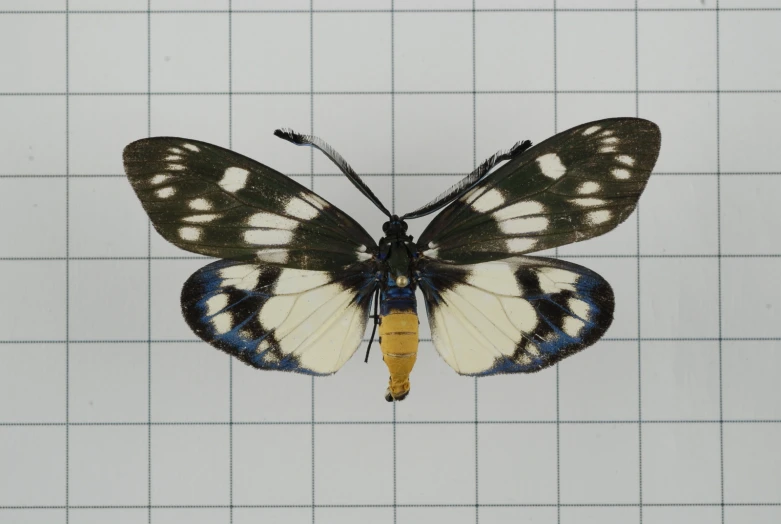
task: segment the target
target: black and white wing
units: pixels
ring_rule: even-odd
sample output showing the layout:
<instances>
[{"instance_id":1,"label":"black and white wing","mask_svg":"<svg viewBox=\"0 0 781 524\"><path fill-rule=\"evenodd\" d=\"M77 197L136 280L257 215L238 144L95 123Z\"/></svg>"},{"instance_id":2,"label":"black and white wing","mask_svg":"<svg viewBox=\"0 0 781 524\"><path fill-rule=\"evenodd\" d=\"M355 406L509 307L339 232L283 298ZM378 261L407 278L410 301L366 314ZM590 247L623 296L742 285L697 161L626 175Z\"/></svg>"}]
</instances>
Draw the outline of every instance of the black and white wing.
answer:
<instances>
[{"instance_id":1,"label":"black and white wing","mask_svg":"<svg viewBox=\"0 0 781 524\"><path fill-rule=\"evenodd\" d=\"M194 140L168 137L155 137L133 142L124 149L124 164L127 175L155 228L165 239L183 249L197 253L222 258L250 260L283 267L320 271L329 271L372 259L377 250L377 244L362 227L349 216L300 184L263 164L221 147Z\"/></svg>"},{"instance_id":2,"label":"black and white wing","mask_svg":"<svg viewBox=\"0 0 781 524\"><path fill-rule=\"evenodd\" d=\"M183 138L149 138L127 145L124 154L125 169L132 185L157 231L172 244L196 253L228 259L209 264L192 275L184 285L181 300L184 317L194 332L205 341L257 368L283 370L318 375L334 373L358 348L364 333L372 292L376 286L376 242L352 218L293 180L249 158L211 144Z\"/></svg>"},{"instance_id":3,"label":"black and white wing","mask_svg":"<svg viewBox=\"0 0 781 524\"><path fill-rule=\"evenodd\" d=\"M295 269L239 261L221 260L203 267L191 276L184 286L181 299L183 314L191 329L203 340L254 367L319 375L336 372L353 354L362 341L375 282L375 274L351 268L332 272Z\"/></svg>"},{"instance_id":4,"label":"black and white wing","mask_svg":"<svg viewBox=\"0 0 781 524\"><path fill-rule=\"evenodd\" d=\"M429 224L420 237L418 247L424 258L456 264L475 264L556 247L601 235L613 229L632 213L650 175L659 153L661 138L659 128L652 122L636 118L614 118L584 124L563 132L514 157L484 178L445 209Z\"/></svg>"},{"instance_id":5,"label":"black and white wing","mask_svg":"<svg viewBox=\"0 0 781 524\"><path fill-rule=\"evenodd\" d=\"M418 283L424 295L435 348L447 363L460 374L481 376L503 373L534 372L554 364L560 360L596 342L611 325L615 298L609 284L595 272L573 263L552 259L532 257L515 257L497 261L461 266L424 260L419 267Z\"/></svg>"}]
</instances>

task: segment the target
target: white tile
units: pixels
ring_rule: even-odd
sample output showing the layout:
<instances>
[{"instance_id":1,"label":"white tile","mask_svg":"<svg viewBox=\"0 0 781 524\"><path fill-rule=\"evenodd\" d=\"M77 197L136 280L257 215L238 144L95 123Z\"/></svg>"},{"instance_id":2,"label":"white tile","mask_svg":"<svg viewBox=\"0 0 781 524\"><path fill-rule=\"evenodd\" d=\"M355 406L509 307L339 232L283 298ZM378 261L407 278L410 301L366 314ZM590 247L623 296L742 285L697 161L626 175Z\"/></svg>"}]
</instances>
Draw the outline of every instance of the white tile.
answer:
<instances>
[{"instance_id":1,"label":"white tile","mask_svg":"<svg viewBox=\"0 0 781 524\"><path fill-rule=\"evenodd\" d=\"M672 506L670 507L658 506L643 507L643 522L646 524L708 524L721 521L722 508L718 506L707 507L687 506ZM729 519L725 522L741 522L741 520L733 521ZM725 511L729 509L725 507ZM749 521L753 523L757 521Z\"/></svg>"},{"instance_id":2,"label":"white tile","mask_svg":"<svg viewBox=\"0 0 781 524\"><path fill-rule=\"evenodd\" d=\"M665 338L718 337L718 272L717 261L713 258L648 258L641 260L641 333L643 337Z\"/></svg>"},{"instance_id":3,"label":"white tile","mask_svg":"<svg viewBox=\"0 0 781 524\"><path fill-rule=\"evenodd\" d=\"M61 96L40 96L20 97L9 96L0 98L0 121L13 123L13 130L3 134L3 139L0 143L0 157L4 159L0 174L65 174L66 170L65 144L66 140L65 115L65 98Z\"/></svg>"},{"instance_id":4,"label":"white tile","mask_svg":"<svg viewBox=\"0 0 781 524\"><path fill-rule=\"evenodd\" d=\"M234 421L240 422L275 421L312 421L312 377L295 373L286 373L269 370L262 370L246 365L234 359L233 368L233 411ZM284 391L285 402L278 402L278 393ZM215 349L203 343L203 351Z\"/></svg>"},{"instance_id":5,"label":"white tile","mask_svg":"<svg viewBox=\"0 0 781 524\"><path fill-rule=\"evenodd\" d=\"M450 173L463 176L471 172L482 159L474 159L473 119L473 97L469 95L405 95L396 97L395 106L395 163L396 173Z\"/></svg>"},{"instance_id":6,"label":"white tile","mask_svg":"<svg viewBox=\"0 0 781 524\"><path fill-rule=\"evenodd\" d=\"M481 504L555 504L557 499L557 471L556 426L552 424L481 424L478 428L478 478L479 500Z\"/></svg>"},{"instance_id":7,"label":"white tile","mask_svg":"<svg viewBox=\"0 0 781 524\"><path fill-rule=\"evenodd\" d=\"M776 258L727 258L722 260L722 335L726 337L781 337L781 325L778 321L778 313L781 308L781 296L778 292L781 287L781 269Z\"/></svg>"},{"instance_id":8,"label":"white tile","mask_svg":"<svg viewBox=\"0 0 781 524\"><path fill-rule=\"evenodd\" d=\"M718 342L667 342L643 341L642 346L642 415L644 420L714 420L719 418L719 355Z\"/></svg>"},{"instance_id":9,"label":"white tile","mask_svg":"<svg viewBox=\"0 0 781 524\"><path fill-rule=\"evenodd\" d=\"M390 524L394 522L394 509L391 507L367 508L363 507L357 507L335 508L326 507L315 509L315 521L321 524L362 524L369 522L376 524Z\"/></svg>"},{"instance_id":10,"label":"white tile","mask_svg":"<svg viewBox=\"0 0 781 524\"><path fill-rule=\"evenodd\" d=\"M391 41L391 13L361 13L333 13L317 16L313 23L313 83L315 91L389 91L391 87L391 68L392 62Z\"/></svg>"},{"instance_id":11,"label":"white tile","mask_svg":"<svg viewBox=\"0 0 781 524\"><path fill-rule=\"evenodd\" d=\"M553 12L477 12L475 18L476 84L477 90L552 90L554 86L554 67Z\"/></svg>"},{"instance_id":12,"label":"white tile","mask_svg":"<svg viewBox=\"0 0 781 524\"><path fill-rule=\"evenodd\" d=\"M312 503L312 433L310 425L240 425L233 428L234 463L233 470L233 502L238 505L302 505Z\"/></svg>"},{"instance_id":13,"label":"white tile","mask_svg":"<svg viewBox=\"0 0 781 524\"><path fill-rule=\"evenodd\" d=\"M159 343L152 346L151 366L153 379L151 384L152 406L151 416L153 421L160 422L225 422L230 420L230 356L208 345L187 343Z\"/></svg>"},{"instance_id":14,"label":"white tile","mask_svg":"<svg viewBox=\"0 0 781 524\"><path fill-rule=\"evenodd\" d=\"M69 16L68 49L68 66L69 90L73 92L130 92L147 91L148 70L148 29L147 18L142 11L137 14L84 14Z\"/></svg>"},{"instance_id":15,"label":"white tile","mask_svg":"<svg viewBox=\"0 0 781 524\"><path fill-rule=\"evenodd\" d=\"M781 161L781 150L777 147L776 134L776 125L781 115L781 93L734 94L726 93L721 95L720 129L721 135L721 170L725 172L778 172L778 166Z\"/></svg>"},{"instance_id":16,"label":"white tile","mask_svg":"<svg viewBox=\"0 0 781 524\"><path fill-rule=\"evenodd\" d=\"M720 88L724 90L769 90L781 88L781 73L774 58L781 52L781 40L777 39L775 30L781 23L781 11L747 11L728 11L720 14L719 22L720 40Z\"/></svg>"},{"instance_id":17,"label":"white tile","mask_svg":"<svg viewBox=\"0 0 781 524\"><path fill-rule=\"evenodd\" d=\"M639 439L637 426L633 424L567 424L560 427L560 470L561 502L565 504L633 504L639 502ZM599 476L599 482L594 482L595 472L606 472Z\"/></svg>"},{"instance_id":18,"label":"white tile","mask_svg":"<svg viewBox=\"0 0 781 524\"><path fill-rule=\"evenodd\" d=\"M315 461L314 467L315 481L314 487L318 503L331 505L356 504L392 504L394 499L393 462L393 429L391 425L320 425L315 428L315 441L314 445ZM356 448L356 443L360 443L360 448Z\"/></svg>"},{"instance_id":19,"label":"white tile","mask_svg":"<svg viewBox=\"0 0 781 524\"><path fill-rule=\"evenodd\" d=\"M232 18L232 87L234 91L309 91L311 87L310 54L310 17L308 11L299 13L233 13Z\"/></svg>"},{"instance_id":20,"label":"white tile","mask_svg":"<svg viewBox=\"0 0 781 524\"><path fill-rule=\"evenodd\" d=\"M565 507L561 509L560 524L640 524L640 520L639 509L635 507Z\"/></svg>"},{"instance_id":21,"label":"white tile","mask_svg":"<svg viewBox=\"0 0 781 524\"><path fill-rule=\"evenodd\" d=\"M721 480L720 429L718 424L644 424L643 429L643 502L654 504L719 504L721 500Z\"/></svg>"},{"instance_id":22,"label":"white tile","mask_svg":"<svg viewBox=\"0 0 781 524\"><path fill-rule=\"evenodd\" d=\"M152 33L151 62L152 73L151 86L153 91L182 92L227 91L229 86L228 45L228 14L166 14L152 15L151 28Z\"/></svg>"},{"instance_id":23,"label":"white tile","mask_svg":"<svg viewBox=\"0 0 781 524\"><path fill-rule=\"evenodd\" d=\"M225 505L229 503L229 426L185 426L153 426L151 435L152 489L152 499L156 505Z\"/></svg>"},{"instance_id":24,"label":"white tile","mask_svg":"<svg viewBox=\"0 0 781 524\"><path fill-rule=\"evenodd\" d=\"M148 429L143 426L79 426L70 428L69 441L69 469L68 484L69 500L72 504L83 506L116 505L145 505L148 501Z\"/></svg>"},{"instance_id":25,"label":"white tile","mask_svg":"<svg viewBox=\"0 0 781 524\"><path fill-rule=\"evenodd\" d=\"M396 468L397 488L397 504L473 504L475 500L475 433L474 426L470 424L446 425L427 425L405 424L396 426L396 442L397 464ZM415 519L411 516L407 522Z\"/></svg>"},{"instance_id":26,"label":"white tile","mask_svg":"<svg viewBox=\"0 0 781 524\"><path fill-rule=\"evenodd\" d=\"M754 420L781 419L781 385L778 380L777 371L781 362L781 341L724 341L723 346L723 391L724 419L743 419Z\"/></svg>"},{"instance_id":27,"label":"white tile","mask_svg":"<svg viewBox=\"0 0 781 524\"><path fill-rule=\"evenodd\" d=\"M66 231L64 220L66 213L66 183L64 178L0 178L0 238L4 239L4 256L25 257L64 257L66 250ZM24 227L20 227L19 220L22 216L24 221Z\"/></svg>"},{"instance_id":28,"label":"white tile","mask_svg":"<svg viewBox=\"0 0 781 524\"><path fill-rule=\"evenodd\" d=\"M638 17L638 33L639 89L644 90L714 90L716 86L716 14L711 11L689 11L677 13L664 12L639 12ZM724 57L722 56L722 69L724 66ZM726 88L722 82L721 89Z\"/></svg>"},{"instance_id":29,"label":"white tile","mask_svg":"<svg viewBox=\"0 0 781 524\"><path fill-rule=\"evenodd\" d=\"M148 398L148 347L146 343L126 344L99 343L101 344L71 344L69 352L69 398L68 403L71 422L147 422L149 409Z\"/></svg>"},{"instance_id":30,"label":"white tile","mask_svg":"<svg viewBox=\"0 0 781 524\"><path fill-rule=\"evenodd\" d=\"M0 426L0 458L4 471L24 472L24 474L8 475L0 475L0 503L4 506L56 506L65 504L66 457L65 438L65 428L60 426Z\"/></svg>"},{"instance_id":31,"label":"white tile","mask_svg":"<svg viewBox=\"0 0 781 524\"><path fill-rule=\"evenodd\" d=\"M196 258L191 260L152 260L151 265L151 335L153 339L161 340L198 340L184 319L181 308L181 295L184 284L195 272L212 261L206 258ZM188 256L186 252L180 251L181 255Z\"/></svg>"},{"instance_id":32,"label":"white tile","mask_svg":"<svg viewBox=\"0 0 781 524\"><path fill-rule=\"evenodd\" d=\"M147 288L148 277L146 260L72 260L70 264L69 323L71 339L82 340L142 340L148 338L148 316L149 306Z\"/></svg>"},{"instance_id":33,"label":"white tile","mask_svg":"<svg viewBox=\"0 0 781 524\"><path fill-rule=\"evenodd\" d=\"M778 465L781 460L781 451L778 446L781 435L781 427L777 424L738 423L725 425L723 439L724 453L724 502L729 503L771 503L778 504L781 491L781 477L778 472Z\"/></svg>"},{"instance_id":34,"label":"white tile","mask_svg":"<svg viewBox=\"0 0 781 524\"><path fill-rule=\"evenodd\" d=\"M723 254L781 254L781 235L778 235L778 227L781 222L781 209L776 204L775 195L781 194L781 178L775 175L759 176L726 176L721 178L721 245Z\"/></svg>"},{"instance_id":35,"label":"white tile","mask_svg":"<svg viewBox=\"0 0 781 524\"><path fill-rule=\"evenodd\" d=\"M0 16L0 63L3 63L4 70L14 74L3 74L0 80L0 92L64 92L66 79L65 54L63 47L65 40L65 25L63 16L55 14L35 14L37 15ZM3 9L9 9L8 2L4 2ZM24 9L35 9L32 5Z\"/></svg>"},{"instance_id":36,"label":"white tile","mask_svg":"<svg viewBox=\"0 0 781 524\"><path fill-rule=\"evenodd\" d=\"M8 319L13 318L12 322L5 322L2 338L6 340L64 340L66 333L65 307L66 301L66 267L64 261L53 261L9 260L0 262L0 286L3 290L2 317Z\"/></svg>"},{"instance_id":37,"label":"white tile","mask_svg":"<svg viewBox=\"0 0 781 524\"><path fill-rule=\"evenodd\" d=\"M473 53L472 30L472 12L449 12L447 13L397 13L394 17L394 61L395 91L471 91L473 78L472 57ZM395 9L403 9L403 5L396 5ZM416 9L424 7L416 4Z\"/></svg>"},{"instance_id":38,"label":"white tile","mask_svg":"<svg viewBox=\"0 0 781 524\"><path fill-rule=\"evenodd\" d=\"M63 399L66 389L65 345L61 344L2 344L0 348L0 398L7 400L0 402L0 423L24 422L65 422L65 403Z\"/></svg>"},{"instance_id":39,"label":"white tile","mask_svg":"<svg viewBox=\"0 0 781 524\"><path fill-rule=\"evenodd\" d=\"M557 15L557 89L562 90L635 90L635 61L634 44L635 34L634 13L628 12L562 12Z\"/></svg>"}]
</instances>

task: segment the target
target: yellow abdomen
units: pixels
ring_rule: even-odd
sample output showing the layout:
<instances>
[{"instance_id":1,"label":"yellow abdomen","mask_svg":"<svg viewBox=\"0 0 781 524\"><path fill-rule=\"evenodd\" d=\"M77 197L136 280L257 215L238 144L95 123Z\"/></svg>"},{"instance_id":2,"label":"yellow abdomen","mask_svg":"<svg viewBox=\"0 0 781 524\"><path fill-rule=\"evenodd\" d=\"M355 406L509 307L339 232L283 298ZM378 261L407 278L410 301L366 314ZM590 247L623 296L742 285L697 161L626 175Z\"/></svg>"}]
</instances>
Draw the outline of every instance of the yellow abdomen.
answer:
<instances>
[{"instance_id":1,"label":"yellow abdomen","mask_svg":"<svg viewBox=\"0 0 781 524\"><path fill-rule=\"evenodd\" d=\"M379 327L380 339L380 345L384 360L390 372L389 386L385 397L387 401L402 400L406 397L410 389L409 376L415 364L418 346L418 316L414 313L391 310L389 314L381 317L381 322Z\"/></svg>"}]
</instances>

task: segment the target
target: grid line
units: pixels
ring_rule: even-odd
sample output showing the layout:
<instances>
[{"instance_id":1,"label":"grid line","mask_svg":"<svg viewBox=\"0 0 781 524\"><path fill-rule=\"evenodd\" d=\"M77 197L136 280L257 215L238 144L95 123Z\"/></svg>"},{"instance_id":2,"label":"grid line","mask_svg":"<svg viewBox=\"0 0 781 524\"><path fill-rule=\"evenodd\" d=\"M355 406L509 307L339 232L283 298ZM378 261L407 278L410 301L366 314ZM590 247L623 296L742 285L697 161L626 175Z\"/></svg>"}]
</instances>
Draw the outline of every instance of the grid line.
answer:
<instances>
[{"instance_id":1,"label":"grid line","mask_svg":"<svg viewBox=\"0 0 781 524\"><path fill-rule=\"evenodd\" d=\"M70 350L70 218L70 98L67 94L70 86L70 45L69 0L65 0L65 77L65 194L65 342L65 424L65 523L69 524L70 482Z\"/></svg>"},{"instance_id":2,"label":"grid line","mask_svg":"<svg viewBox=\"0 0 781 524\"><path fill-rule=\"evenodd\" d=\"M152 452L152 366L153 359L152 336L152 227L151 220L147 218L147 295L148 299L147 310L147 428L147 505L147 524L152 524L152 489L153 485ZM152 0L147 0L147 133L147 138L152 136L152 55L152 30L151 7Z\"/></svg>"},{"instance_id":3,"label":"grid line","mask_svg":"<svg viewBox=\"0 0 781 524\"><path fill-rule=\"evenodd\" d=\"M638 362L637 367L638 381L638 498L639 524L643 524L644 515L643 510L643 431L642 392L642 335L641 328L642 324L641 305L641 227L641 203L638 202L635 210L636 216L636 234L637 310L637 350ZM634 64L635 100L635 116L640 118L639 101L639 35L638 12L638 0L634 0Z\"/></svg>"},{"instance_id":4,"label":"grid line","mask_svg":"<svg viewBox=\"0 0 781 524\"><path fill-rule=\"evenodd\" d=\"M723 379L723 343L722 300L722 239L721 216L721 158L720 151L721 129L721 97L719 92L720 84L720 19L719 0L716 0L715 23L715 43L716 65L715 73L716 87L716 169L717 173L716 180L716 203L717 209L716 216L717 238L717 277L718 283L717 287L718 303L717 313L718 317L718 369L719 399L719 446L720 464L719 468L720 480L721 514L721 523L725 524L724 469L724 444Z\"/></svg>"}]
</instances>

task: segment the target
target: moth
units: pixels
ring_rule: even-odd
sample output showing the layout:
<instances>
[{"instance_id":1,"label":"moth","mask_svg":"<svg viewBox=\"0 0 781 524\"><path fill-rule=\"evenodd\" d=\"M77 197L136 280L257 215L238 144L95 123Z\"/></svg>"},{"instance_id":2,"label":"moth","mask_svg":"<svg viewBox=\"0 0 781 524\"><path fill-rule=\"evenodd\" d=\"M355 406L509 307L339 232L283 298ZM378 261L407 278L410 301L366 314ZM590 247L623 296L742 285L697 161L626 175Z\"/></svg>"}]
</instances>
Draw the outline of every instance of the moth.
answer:
<instances>
[{"instance_id":1,"label":"moth","mask_svg":"<svg viewBox=\"0 0 781 524\"><path fill-rule=\"evenodd\" d=\"M361 345L369 317L379 324L380 347L390 375L385 399L398 402L407 396L418 347L417 289L423 293L435 350L459 374L477 376L540 371L596 342L612 324L615 297L608 282L592 270L564 260L527 256L534 252L585 240L611 231L632 213L655 165L661 145L660 129L651 121L635 118L613 118L583 124L556 135L533 147L526 140L494 155L443 194L418 209L400 216L391 213L339 154L319 138L279 129L274 134L295 144L313 146L330 158L357 188L389 218L377 243L358 222L318 195L270 167L232 151L193 139L158 137L134 141L123 150L126 175L158 233L183 250L219 258L192 274L182 288L181 305L185 320L199 338L256 368L327 376L339 370ZM441 210L416 241L407 232L407 221Z\"/></svg>"}]
</instances>

